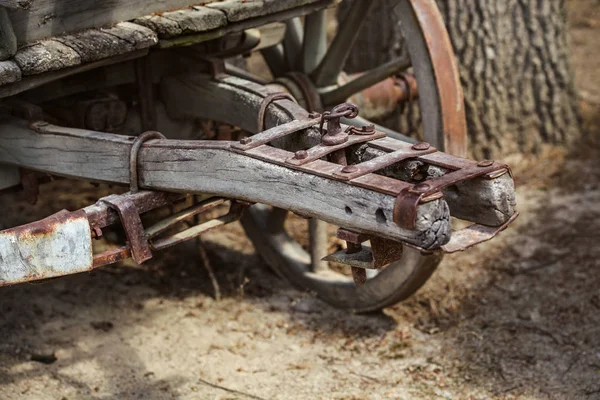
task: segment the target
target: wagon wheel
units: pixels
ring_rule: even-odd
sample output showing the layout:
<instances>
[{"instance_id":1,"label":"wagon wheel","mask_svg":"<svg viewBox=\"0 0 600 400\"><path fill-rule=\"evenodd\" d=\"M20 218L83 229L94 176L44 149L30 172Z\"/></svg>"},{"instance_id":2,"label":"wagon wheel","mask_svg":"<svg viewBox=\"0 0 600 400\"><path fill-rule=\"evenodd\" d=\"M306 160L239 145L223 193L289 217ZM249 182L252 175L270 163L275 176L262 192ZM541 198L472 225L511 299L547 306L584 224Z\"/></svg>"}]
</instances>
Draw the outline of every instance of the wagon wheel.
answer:
<instances>
[{"instance_id":1,"label":"wagon wheel","mask_svg":"<svg viewBox=\"0 0 600 400\"><path fill-rule=\"evenodd\" d=\"M440 14L433 0L399 0L393 11L402 23L408 54L362 74L359 78L342 83L344 63L351 51L367 12L379 2L369 0L355 0L352 5L344 22L340 24L337 34L328 48L326 34L327 19L325 10L306 16L304 24L298 19L287 21L287 31L283 46L271 48L263 54L275 76L288 77L279 82L294 81L308 108L325 108L411 67L416 77L425 140L444 151L460 155L466 154L466 132L462 93L453 51ZM244 227L259 253L274 270L300 289L308 290L334 306L359 312L373 311L396 303L408 297L421 287L431 275L441 260L439 255L424 255L405 246L403 259L369 275L365 283L357 287L350 276L332 271L321 259L328 251L327 223L314 220L309 221L310 246L307 251L286 230L286 220L289 216L286 211L265 206L255 206L248 212L243 222ZM387 131L389 135L401 139L406 137L398 133ZM358 120L363 124L369 121Z\"/></svg>"}]
</instances>

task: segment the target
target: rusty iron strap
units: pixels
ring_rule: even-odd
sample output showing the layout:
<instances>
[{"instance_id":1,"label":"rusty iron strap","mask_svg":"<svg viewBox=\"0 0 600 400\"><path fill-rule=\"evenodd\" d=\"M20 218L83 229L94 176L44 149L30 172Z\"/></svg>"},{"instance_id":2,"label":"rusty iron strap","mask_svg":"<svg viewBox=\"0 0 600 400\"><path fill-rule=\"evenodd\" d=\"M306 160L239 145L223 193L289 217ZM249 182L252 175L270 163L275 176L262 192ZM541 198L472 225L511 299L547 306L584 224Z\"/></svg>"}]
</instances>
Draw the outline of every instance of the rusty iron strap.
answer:
<instances>
[{"instance_id":1,"label":"rusty iron strap","mask_svg":"<svg viewBox=\"0 0 600 400\"><path fill-rule=\"evenodd\" d=\"M155 131L148 131L143 133L135 139L130 150L129 164L130 172L130 193L136 193L139 191L138 172L138 154L141 147L145 142L150 140L157 139L167 139L164 135L159 132Z\"/></svg>"},{"instance_id":2,"label":"rusty iron strap","mask_svg":"<svg viewBox=\"0 0 600 400\"><path fill-rule=\"evenodd\" d=\"M408 229L416 229L417 209L419 204L427 197L431 199L440 196L441 191L447 187L476 177L488 175L497 172L502 172L508 169L506 165L489 161L490 162L480 163L474 167L460 169L436 178L428 180L404 189L400 193L397 198L394 209L394 221L401 227Z\"/></svg>"}]
</instances>

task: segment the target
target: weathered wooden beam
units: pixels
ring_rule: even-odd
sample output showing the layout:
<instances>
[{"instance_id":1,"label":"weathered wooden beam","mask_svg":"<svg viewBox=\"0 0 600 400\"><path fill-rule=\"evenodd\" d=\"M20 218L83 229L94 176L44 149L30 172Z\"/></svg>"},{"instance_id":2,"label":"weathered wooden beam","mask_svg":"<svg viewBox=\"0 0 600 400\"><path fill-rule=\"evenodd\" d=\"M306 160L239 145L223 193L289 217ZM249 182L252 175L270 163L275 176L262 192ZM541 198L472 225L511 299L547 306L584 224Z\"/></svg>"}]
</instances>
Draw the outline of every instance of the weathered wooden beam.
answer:
<instances>
[{"instance_id":1,"label":"weathered wooden beam","mask_svg":"<svg viewBox=\"0 0 600 400\"><path fill-rule=\"evenodd\" d=\"M419 207L416 230L401 229L393 221L395 197L262 161L231 151L230 142L155 140L145 144L139 154L140 187L167 191L205 193L267 204L286 209L356 231L407 242L426 248L436 248L446 243L450 236L449 213L445 201L439 200L424 204ZM129 182L129 153L133 137L38 124L33 131L25 121L7 117L0 120L0 162L67 177L124 184Z\"/></svg>"},{"instance_id":2,"label":"weathered wooden beam","mask_svg":"<svg viewBox=\"0 0 600 400\"><path fill-rule=\"evenodd\" d=\"M444 198L448 203L452 215L458 218L472 221L480 224L492 226L500 226L509 220L516 211L516 198L514 182L510 174L506 173L492 180L485 177L476 178L449 187L444 190ZM421 180L435 178L446 174L450 170L426 162L427 156L423 156L424 161L411 160L400 163L393 167L387 168L382 171L383 175L407 181L414 181L415 177ZM353 153L352 162L363 162L371 160L386 154L384 151L363 144Z\"/></svg>"},{"instance_id":3,"label":"weathered wooden beam","mask_svg":"<svg viewBox=\"0 0 600 400\"><path fill-rule=\"evenodd\" d=\"M256 117L262 101L270 92L263 86L235 77L224 78L218 81L201 74L185 74L177 76L165 78L161 85L162 99L172 117L179 118L209 118L227 122L240 127L249 132L257 132L258 124ZM508 173L495 179L478 178L448 188L445 193L452 215L478 223L495 226L502 225L514 214L516 206L514 183ZM270 106L267 126L275 126L288 121L293 116L297 118L305 117L308 113L292 101L282 100ZM290 136L273 144L279 147L292 150L311 147L320 142L320 135L313 130L302 135ZM385 175L405 181L413 181L413 172L419 169L410 160L384 170ZM368 161L387 153L363 144L355 148L349 156L353 163ZM421 179L432 178L448 173L447 169L431 166L424 162L418 162L423 171Z\"/></svg>"}]
</instances>

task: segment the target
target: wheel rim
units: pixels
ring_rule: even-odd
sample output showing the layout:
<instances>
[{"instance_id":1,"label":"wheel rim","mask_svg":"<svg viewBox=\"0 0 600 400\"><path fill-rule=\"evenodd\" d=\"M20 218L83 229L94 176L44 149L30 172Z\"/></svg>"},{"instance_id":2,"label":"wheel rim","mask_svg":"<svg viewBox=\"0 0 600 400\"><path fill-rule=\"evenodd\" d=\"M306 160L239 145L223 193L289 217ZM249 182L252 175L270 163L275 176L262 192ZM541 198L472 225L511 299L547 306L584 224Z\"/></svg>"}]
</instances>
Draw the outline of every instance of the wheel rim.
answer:
<instances>
[{"instance_id":1,"label":"wheel rim","mask_svg":"<svg viewBox=\"0 0 600 400\"><path fill-rule=\"evenodd\" d=\"M315 222L310 232L313 244L308 251L287 234L284 225L283 210L274 210L258 204L249 211L243 221L245 228L261 255L276 272L299 288L310 290L332 305L361 312L373 311L402 300L411 295L427 281L441 260L438 255L424 255L405 246L403 259L370 276L365 284L356 287L351 278L327 271L320 259L324 252L322 245L315 248L316 236L322 238L324 227ZM464 140L466 136L462 96L454 56L441 17L433 1L400 0L395 11L402 21L408 49L419 87L419 100L424 123L424 138L441 150L461 155L465 153ZM275 75L284 75L299 68L303 77L309 77L320 93L330 93L320 98L335 98L330 92L341 89L336 84L365 14L375 2L355 1L349 15L326 53L325 10L306 16L304 33L298 19L288 21L286 38L283 49L279 48L277 54L263 54ZM375 79L384 78L406 67L406 60L398 59L381 68L369 71L372 80L362 78L368 83ZM391 136L403 140L405 136L391 132ZM364 87L364 82L354 87ZM296 52L294 56L285 53Z\"/></svg>"}]
</instances>

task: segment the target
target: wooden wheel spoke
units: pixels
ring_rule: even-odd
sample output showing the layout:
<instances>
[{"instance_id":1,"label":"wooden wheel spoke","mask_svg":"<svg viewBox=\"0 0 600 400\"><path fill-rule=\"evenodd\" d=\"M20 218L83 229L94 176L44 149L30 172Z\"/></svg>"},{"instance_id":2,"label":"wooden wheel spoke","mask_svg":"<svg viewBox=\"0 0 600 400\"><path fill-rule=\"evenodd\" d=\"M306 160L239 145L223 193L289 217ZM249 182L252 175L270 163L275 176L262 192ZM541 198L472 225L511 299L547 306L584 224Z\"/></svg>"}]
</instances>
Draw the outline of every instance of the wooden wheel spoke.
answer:
<instances>
[{"instance_id":1,"label":"wooden wheel spoke","mask_svg":"<svg viewBox=\"0 0 600 400\"><path fill-rule=\"evenodd\" d=\"M225 71L230 75L245 79L255 83L264 85L268 83L262 78L250 72L229 63L225 63Z\"/></svg>"},{"instance_id":2,"label":"wooden wheel spoke","mask_svg":"<svg viewBox=\"0 0 600 400\"><path fill-rule=\"evenodd\" d=\"M319 272L328 270L328 263L325 261L321 259L328 255L328 247L327 222L315 219L309 219L309 226L310 249L311 259L311 266L312 272Z\"/></svg>"},{"instance_id":3,"label":"wooden wheel spoke","mask_svg":"<svg viewBox=\"0 0 600 400\"><path fill-rule=\"evenodd\" d=\"M326 10L322 10L308 15L305 20L302 54L302 71L307 74L312 73L322 60L327 51L327 14Z\"/></svg>"},{"instance_id":4,"label":"wooden wheel spoke","mask_svg":"<svg viewBox=\"0 0 600 400\"><path fill-rule=\"evenodd\" d=\"M267 224L267 228L270 233L278 233L283 232L284 228L285 221L287 217L289 212L287 210L278 208L274 208L268 213Z\"/></svg>"},{"instance_id":5,"label":"wooden wheel spoke","mask_svg":"<svg viewBox=\"0 0 600 400\"><path fill-rule=\"evenodd\" d=\"M337 34L323 59L312 75L314 81L317 87L322 87L335 84L340 73L341 72L358 36L366 15L376 2L368 0L359 0L354 2L345 20L341 23Z\"/></svg>"},{"instance_id":6,"label":"wooden wheel spoke","mask_svg":"<svg viewBox=\"0 0 600 400\"><path fill-rule=\"evenodd\" d=\"M280 45L269 47L261 50L261 53L271 72L274 77L278 77L284 75L288 69L287 69L283 46L280 43Z\"/></svg>"},{"instance_id":7,"label":"wooden wheel spoke","mask_svg":"<svg viewBox=\"0 0 600 400\"><path fill-rule=\"evenodd\" d=\"M408 55L404 55L388 62L378 67L372 69L362 74L343 85L331 91L322 94L322 100L325 105L332 105L341 103L345 101L353 95L362 91L382 81L407 69L412 65Z\"/></svg>"},{"instance_id":8,"label":"wooden wheel spoke","mask_svg":"<svg viewBox=\"0 0 600 400\"><path fill-rule=\"evenodd\" d=\"M286 32L283 43L286 62L289 70L295 70L297 65L299 65L299 57L301 56L302 44L304 34L304 30L300 18L295 18L285 21L286 27Z\"/></svg>"}]
</instances>

